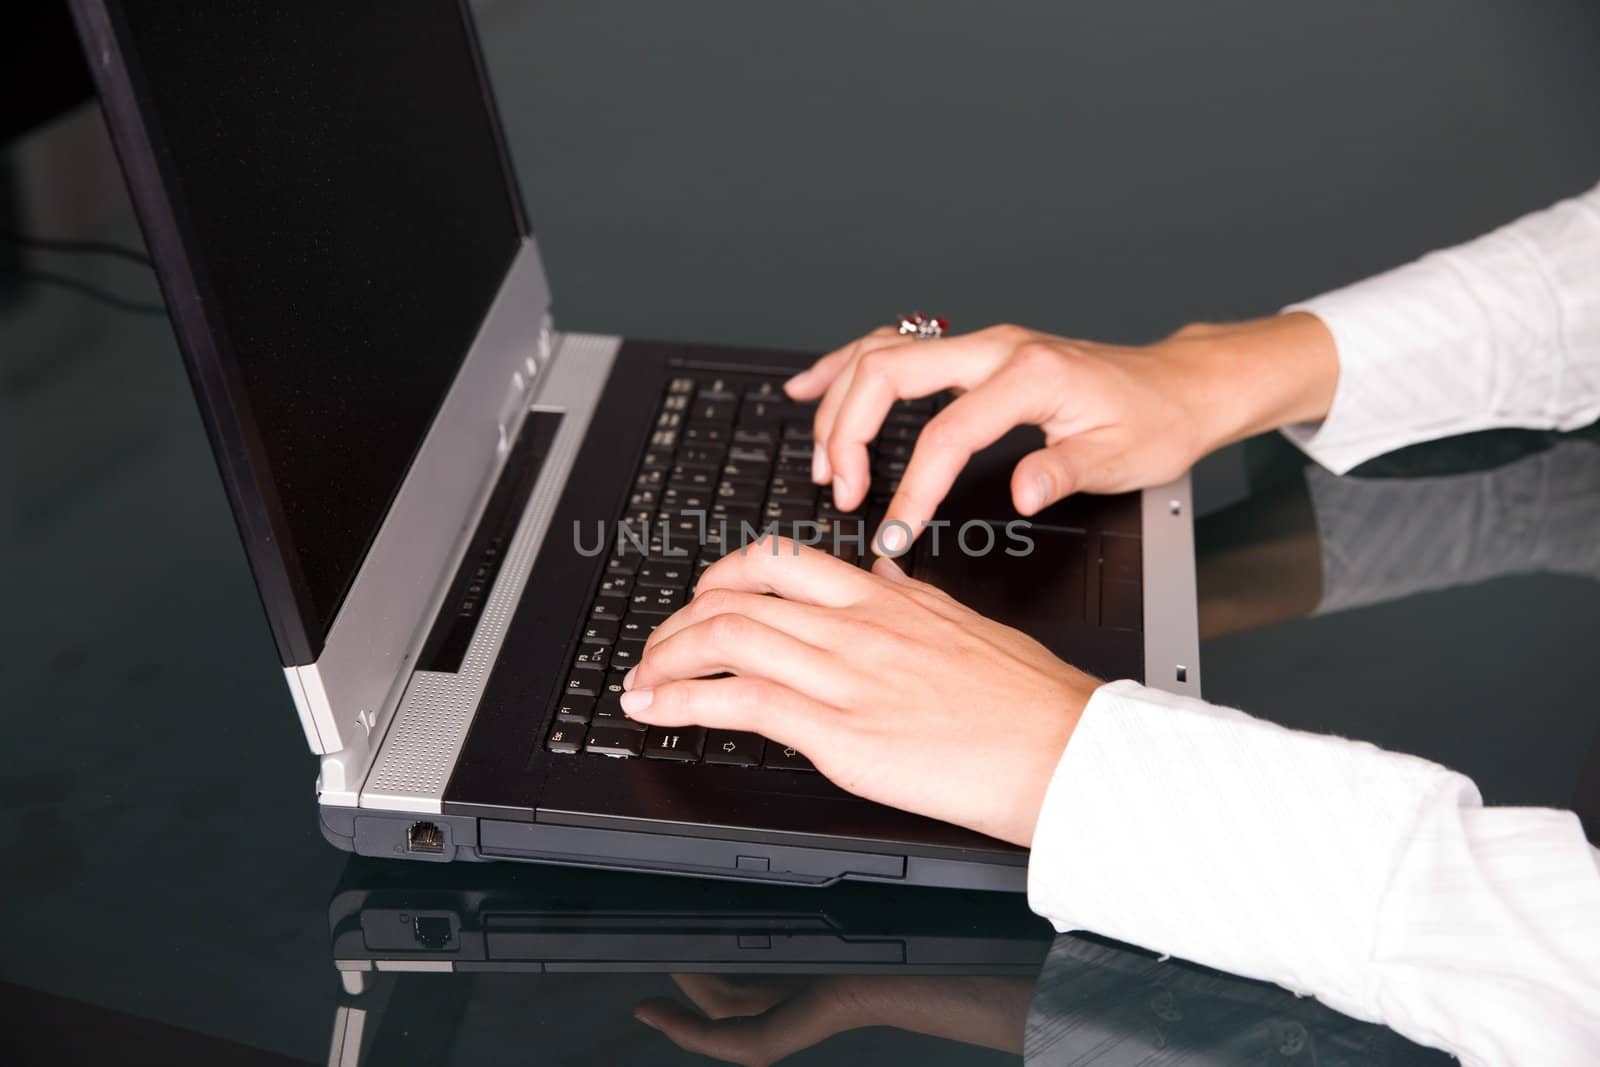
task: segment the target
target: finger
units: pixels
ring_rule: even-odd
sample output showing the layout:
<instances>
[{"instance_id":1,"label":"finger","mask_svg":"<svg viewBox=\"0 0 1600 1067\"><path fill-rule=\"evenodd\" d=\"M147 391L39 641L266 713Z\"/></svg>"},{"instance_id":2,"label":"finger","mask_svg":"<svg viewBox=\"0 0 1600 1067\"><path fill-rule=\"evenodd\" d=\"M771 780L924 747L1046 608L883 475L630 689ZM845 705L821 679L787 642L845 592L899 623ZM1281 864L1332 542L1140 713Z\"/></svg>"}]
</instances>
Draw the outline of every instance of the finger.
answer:
<instances>
[{"instance_id":1,"label":"finger","mask_svg":"<svg viewBox=\"0 0 1600 1067\"><path fill-rule=\"evenodd\" d=\"M968 390L991 375L1002 364L1011 349L992 336L977 334L947 340L923 341L877 348L860 357L834 416L828 437L815 439L814 447L827 449L829 465L834 475L834 500L843 510L853 510L865 498L870 479L867 445L875 438L895 400L928 396L947 388Z\"/></svg>"},{"instance_id":2,"label":"finger","mask_svg":"<svg viewBox=\"0 0 1600 1067\"><path fill-rule=\"evenodd\" d=\"M1013 472L1011 483L1012 499L1020 515L1031 516L1074 492L1078 484L1078 475L1064 448L1050 447L1032 452L1019 461Z\"/></svg>"},{"instance_id":3,"label":"finger","mask_svg":"<svg viewBox=\"0 0 1600 1067\"><path fill-rule=\"evenodd\" d=\"M1126 464L1121 462L1126 446L1104 435L1092 431L1070 437L1025 456L1014 470L1011 484L1013 500L1022 515L1031 515L1075 492L1115 492L1130 488L1125 475Z\"/></svg>"},{"instance_id":4,"label":"finger","mask_svg":"<svg viewBox=\"0 0 1600 1067\"><path fill-rule=\"evenodd\" d=\"M836 411L851 383L855 370L863 356L880 348L910 343L894 330L885 328L863 338L853 346L850 357L827 388L819 404L813 420L813 442L827 441ZM813 480L821 484L833 478L826 451L813 448Z\"/></svg>"},{"instance_id":5,"label":"finger","mask_svg":"<svg viewBox=\"0 0 1600 1067\"><path fill-rule=\"evenodd\" d=\"M884 514L883 546L892 553L901 549L906 530L888 526L892 520L905 524L914 539L934 512L974 453L991 444L1018 425L1041 422L1048 417L1046 392L1013 362L947 406L927 423L917 441L900 485Z\"/></svg>"},{"instance_id":6,"label":"finger","mask_svg":"<svg viewBox=\"0 0 1600 1067\"><path fill-rule=\"evenodd\" d=\"M775 742L805 752L827 753L826 736L837 718L837 710L793 690L764 679L736 676L724 678L672 681L647 689L632 689L623 695L624 709L630 718L648 725L668 727L694 726L755 732Z\"/></svg>"},{"instance_id":7,"label":"finger","mask_svg":"<svg viewBox=\"0 0 1600 1067\"><path fill-rule=\"evenodd\" d=\"M890 326L883 326L821 357L810 367L793 376L784 383L784 389L791 399L800 400L814 399L823 393L849 361L861 341L871 337L897 335L897 330Z\"/></svg>"},{"instance_id":8,"label":"finger","mask_svg":"<svg viewBox=\"0 0 1600 1067\"><path fill-rule=\"evenodd\" d=\"M652 688L670 681L707 678L721 673L769 680L831 703L844 695L843 679L833 655L772 627L740 614L721 614L685 628L645 651L637 665L628 673L626 685L629 690Z\"/></svg>"},{"instance_id":9,"label":"finger","mask_svg":"<svg viewBox=\"0 0 1600 1067\"><path fill-rule=\"evenodd\" d=\"M853 352L855 341L850 344L823 356L806 369L796 374L784 382L784 390L791 399L802 401L814 400L821 395L845 366Z\"/></svg>"},{"instance_id":10,"label":"finger","mask_svg":"<svg viewBox=\"0 0 1600 1067\"><path fill-rule=\"evenodd\" d=\"M893 558L881 556L875 559L871 567L872 573L898 584L909 584L912 580Z\"/></svg>"},{"instance_id":11,"label":"finger","mask_svg":"<svg viewBox=\"0 0 1600 1067\"><path fill-rule=\"evenodd\" d=\"M740 614L814 645L827 647L829 634L838 626L824 609L797 601L729 588L701 588L688 604L656 626L644 645L647 651L674 634L717 615Z\"/></svg>"},{"instance_id":12,"label":"finger","mask_svg":"<svg viewBox=\"0 0 1600 1067\"><path fill-rule=\"evenodd\" d=\"M761 1065L776 1063L837 1033L841 1027L830 1019L817 998L802 996L778 1005L768 1013L753 1017L738 1017L715 1021L703 1018L677 1002L665 998L645 1001L636 1008L634 1017L660 1031L681 1048L696 1055L736 1064Z\"/></svg>"},{"instance_id":13,"label":"finger","mask_svg":"<svg viewBox=\"0 0 1600 1067\"><path fill-rule=\"evenodd\" d=\"M755 542L729 554L706 570L696 585L697 597L713 589L722 588L758 593L770 593L802 603L833 607L849 606L870 594L874 580L860 569L829 554L807 546L800 546L788 538L765 536Z\"/></svg>"}]
</instances>

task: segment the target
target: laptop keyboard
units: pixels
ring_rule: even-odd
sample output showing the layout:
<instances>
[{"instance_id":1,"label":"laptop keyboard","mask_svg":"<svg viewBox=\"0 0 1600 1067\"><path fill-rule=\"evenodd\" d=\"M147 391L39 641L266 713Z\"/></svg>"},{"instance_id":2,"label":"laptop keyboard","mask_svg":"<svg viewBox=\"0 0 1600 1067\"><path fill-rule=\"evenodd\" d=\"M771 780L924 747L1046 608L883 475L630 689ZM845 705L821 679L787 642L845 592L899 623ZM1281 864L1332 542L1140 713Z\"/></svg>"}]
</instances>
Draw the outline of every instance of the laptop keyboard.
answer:
<instances>
[{"instance_id":1,"label":"laptop keyboard","mask_svg":"<svg viewBox=\"0 0 1600 1067\"><path fill-rule=\"evenodd\" d=\"M780 377L751 374L682 374L668 383L618 531L616 544L595 594L545 747L552 753L650 759L799 772L815 771L803 754L751 733L693 727L653 728L626 718L621 709L622 678L638 662L645 642L657 624L684 605L705 568L775 525L784 536L816 537L818 547L862 567L872 564L867 542L902 475L917 434L935 408L934 400L901 401L891 412L872 450L872 488L865 506L849 513L836 508L829 490L810 481L814 405L793 403L782 391Z\"/></svg>"}]
</instances>

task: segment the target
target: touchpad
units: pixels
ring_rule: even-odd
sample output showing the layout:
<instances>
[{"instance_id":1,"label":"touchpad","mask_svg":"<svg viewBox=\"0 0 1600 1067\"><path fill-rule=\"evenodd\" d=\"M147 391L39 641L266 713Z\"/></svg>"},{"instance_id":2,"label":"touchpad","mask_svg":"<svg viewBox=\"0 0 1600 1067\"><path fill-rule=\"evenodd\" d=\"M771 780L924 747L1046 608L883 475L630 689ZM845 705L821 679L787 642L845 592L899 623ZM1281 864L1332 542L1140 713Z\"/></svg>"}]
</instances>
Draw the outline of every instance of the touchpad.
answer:
<instances>
[{"instance_id":1,"label":"touchpad","mask_svg":"<svg viewBox=\"0 0 1600 1067\"><path fill-rule=\"evenodd\" d=\"M1088 537L1082 532L1036 528L1008 533L1004 523L985 523L994 536L991 550L979 551L989 540L973 521L962 538L960 522L948 528L925 531L914 550L912 569L914 577L940 588L973 610L1024 631L1059 655L1068 656L1070 629L1086 621Z\"/></svg>"},{"instance_id":2,"label":"touchpad","mask_svg":"<svg viewBox=\"0 0 1600 1067\"><path fill-rule=\"evenodd\" d=\"M1075 494L1026 521L1016 514L1010 495L1011 472L1020 458L1044 443L1038 429L1022 427L972 458L938 511L939 526L922 531L909 560L912 575L943 590L977 612L1024 631L1060 657L1102 677L1141 677L1143 645L1136 621L1130 628L1109 624L1101 603L1106 589L1099 557L1108 533L1137 538L1139 530L1139 495L1096 496Z\"/></svg>"}]
</instances>

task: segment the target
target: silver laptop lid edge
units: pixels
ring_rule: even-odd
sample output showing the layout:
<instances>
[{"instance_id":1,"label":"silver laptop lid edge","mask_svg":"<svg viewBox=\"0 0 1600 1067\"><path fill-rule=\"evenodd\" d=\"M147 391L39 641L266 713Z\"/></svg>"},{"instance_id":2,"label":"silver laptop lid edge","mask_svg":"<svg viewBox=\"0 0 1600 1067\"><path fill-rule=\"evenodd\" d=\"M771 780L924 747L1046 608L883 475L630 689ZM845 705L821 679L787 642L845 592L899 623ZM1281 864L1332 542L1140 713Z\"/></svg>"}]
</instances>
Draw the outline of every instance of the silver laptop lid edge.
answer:
<instances>
[{"instance_id":1,"label":"silver laptop lid edge","mask_svg":"<svg viewBox=\"0 0 1600 1067\"><path fill-rule=\"evenodd\" d=\"M1201 696L1192 492L1189 473L1174 482L1142 491L1141 505L1143 576L1143 608L1145 685L1181 695Z\"/></svg>"},{"instance_id":2,"label":"silver laptop lid edge","mask_svg":"<svg viewBox=\"0 0 1600 1067\"><path fill-rule=\"evenodd\" d=\"M541 338L548 342L549 286L533 239L525 237L330 627L322 653L314 663L284 669L311 749L320 754L338 753L342 759L324 765L325 784L334 790L354 788L360 780L348 777L351 768L366 766L409 671L417 637L454 558L459 554L511 435L542 369Z\"/></svg>"},{"instance_id":3,"label":"silver laptop lid edge","mask_svg":"<svg viewBox=\"0 0 1600 1067\"><path fill-rule=\"evenodd\" d=\"M621 345L621 338L575 334L558 336L555 353L544 372L532 410L562 411L563 417L505 555L459 670L454 672L414 671L359 795L360 807L430 814L441 812L442 798L540 548L548 537L571 536L568 532L549 529L554 512L591 427L592 418ZM327 789L325 773L322 803L350 803L348 794L335 796ZM576 606L555 604L550 610L573 610Z\"/></svg>"}]
</instances>

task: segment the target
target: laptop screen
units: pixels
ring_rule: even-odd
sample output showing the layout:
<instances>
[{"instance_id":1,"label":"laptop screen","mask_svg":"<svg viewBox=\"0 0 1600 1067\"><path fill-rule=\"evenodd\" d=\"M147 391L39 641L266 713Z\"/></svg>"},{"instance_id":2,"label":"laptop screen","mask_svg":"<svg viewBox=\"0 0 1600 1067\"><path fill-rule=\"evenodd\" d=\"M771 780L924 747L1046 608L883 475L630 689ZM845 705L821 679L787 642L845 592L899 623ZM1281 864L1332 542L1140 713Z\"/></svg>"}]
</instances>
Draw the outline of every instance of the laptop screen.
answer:
<instances>
[{"instance_id":1,"label":"laptop screen","mask_svg":"<svg viewBox=\"0 0 1600 1067\"><path fill-rule=\"evenodd\" d=\"M287 4L274 0L125 0L110 5L130 77L225 375L231 375L254 484L230 489L263 497L244 504L276 511L274 525L303 634L286 642L280 618L273 623L287 664L314 657L519 247L523 227L464 5L449 1L324 0Z\"/></svg>"}]
</instances>

